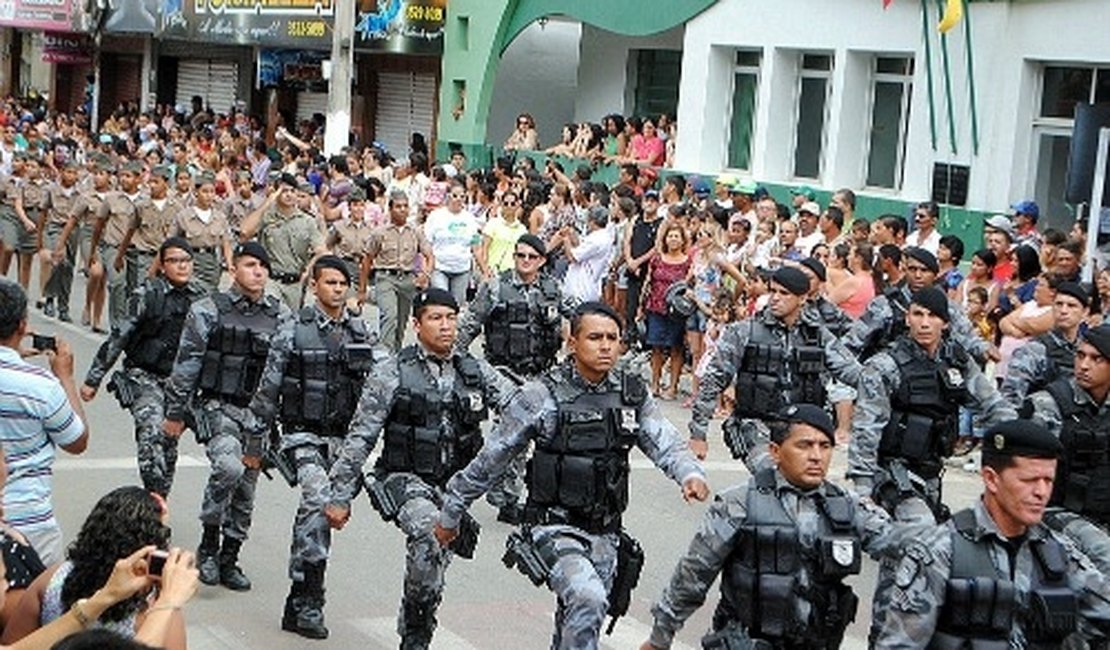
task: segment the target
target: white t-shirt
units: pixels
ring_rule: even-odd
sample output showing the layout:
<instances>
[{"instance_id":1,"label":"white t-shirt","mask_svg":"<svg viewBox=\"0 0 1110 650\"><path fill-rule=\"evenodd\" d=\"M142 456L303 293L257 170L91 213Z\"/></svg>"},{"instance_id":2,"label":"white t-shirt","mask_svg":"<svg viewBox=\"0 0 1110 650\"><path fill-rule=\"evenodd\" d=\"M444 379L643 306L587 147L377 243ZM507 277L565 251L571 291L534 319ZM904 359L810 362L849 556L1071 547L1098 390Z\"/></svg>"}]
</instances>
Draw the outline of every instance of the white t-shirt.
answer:
<instances>
[{"instance_id":1,"label":"white t-shirt","mask_svg":"<svg viewBox=\"0 0 1110 650\"><path fill-rule=\"evenodd\" d=\"M811 252L814 246L825 243L825 237L820 231L815 229L814 232L807 236L799 234L795 242L794 248L800 251L803 258L807 258L811 256Z\"/></svg>"},{"instance_id":2,"label":"white t-shirt","mask_svg":"<svg viewBox=\"0 0 1110 650\"><path fill-rule=\"evenodd\" d=\"M906 237L905 242L905 247L919 247L930 252L935 256L938 252L941 237L938 231L935 229L923 240L920 239L920 230L915 230Z\"/></svg>"},{"instance_id":3,"label":"white t-shirt","mask_svg":"<svg viewBox=\"0 0 1110 650\"><path fill-rule=\"evenodd\" d=\"M472 247L480 243L479 226L477 219L467 211L461 210L457 213L452 213L445 206L430 213L425 224L425 235L432 248L435 261L435 269L447 273L462 273L470 270L473 262Z\"/></svg>"},{"instance_id":4,"label":"white t-shirt","mask_svg":"<svg viewBox=\"0 0 1110 650\"><path fill-rule=\"evenodd\" d=\"M568 297L573 297L581 301L591 301L601 299L601 284L613 255L614 244L613 235L607 228L601 228L589 234L580 241L579 245L570 251L575 261L569 265L564 281L564 294Z\"/></svg>"}]
</instances>

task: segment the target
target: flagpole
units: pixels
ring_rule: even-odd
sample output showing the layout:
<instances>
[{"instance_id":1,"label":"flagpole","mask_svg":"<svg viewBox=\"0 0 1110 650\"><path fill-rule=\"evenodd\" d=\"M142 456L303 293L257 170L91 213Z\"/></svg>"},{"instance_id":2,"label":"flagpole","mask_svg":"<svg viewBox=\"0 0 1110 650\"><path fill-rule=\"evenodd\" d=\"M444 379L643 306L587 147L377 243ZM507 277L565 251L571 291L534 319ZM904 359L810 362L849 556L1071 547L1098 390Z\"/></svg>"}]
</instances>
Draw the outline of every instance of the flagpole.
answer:
<instances>
[{"instance_id":1,"label":"flagpole","mask_svg":"<svg viewBox=\"0 0 1110 650\"><path fill-rule=\"evenodd\" d=\"M977 157L979 150L979 130L977 110L977 96L974 69L972 41L972 29L970 23L970 8L967 0L962 0L964 5L964 14L966 58L968 80L969 86L971 117L971 128L974 153Z\"/></svg>"},{"instance_id":2,"label":"flagpole","mask_svg":"<svg viewBox=\"0 0 1110 650\"><path fill-rule=\"evenodd\" d=\"M927 89L932 150L937 152L937 132L935 98L931 46L929 37L930 27L928 12L927 0L921 0L923 37L927 79Z\"/></svg>"},{"instance_id":3,"label":"flagpole","mask_svg":"<svg viewBox=\"0 0 1110 650\"><path fill-rule=\"evenodd\" d=\"M957 155L957 141L952 90L949 52L947 46L947 35L941 32L940 39L946 99L946 108L949 126L949 132L950 150L953 155ZM943 4L944 0L936 0L939 10L943 13Z\"/></svg>"}]
</instances>

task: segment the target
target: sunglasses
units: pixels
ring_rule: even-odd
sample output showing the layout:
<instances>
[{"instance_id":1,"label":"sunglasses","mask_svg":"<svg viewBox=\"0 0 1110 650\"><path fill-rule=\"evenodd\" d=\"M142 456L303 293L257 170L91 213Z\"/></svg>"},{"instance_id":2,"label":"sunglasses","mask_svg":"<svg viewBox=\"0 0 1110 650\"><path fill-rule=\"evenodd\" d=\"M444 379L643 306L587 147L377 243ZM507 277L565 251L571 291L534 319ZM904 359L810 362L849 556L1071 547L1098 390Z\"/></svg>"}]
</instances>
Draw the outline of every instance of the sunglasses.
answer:
<instances>
[{"instance_id":1,"label":"sunglasses","mask_svg":"<svg viewBox=\"0 0 1110 650\"><path fill-rule=\"evenodd\" d=\"M452 193L449 196L454 199L463 199L465 198L465 194Z\"/></svg>"},{"instance_id":2,"label":"sunglasses","mask_svg":"<svg viewBox=\"0 0 1110 650\"><path fill-rule=\"evenodd\" d=\"M530 261L543 259L545 257L535 253L531 253L515 252L514 254L515 258Z\"/></svg>"},{"instance_id":3,"label":"sunglasses","mask_svg":"<svg viewBox=\"0 0 1110 650\"><path fill-rule=\"evenodd\" d=\"M516 205L516 201L504 201L503 204L506 207L515 207Z\"/></svg>"}]
</instances>

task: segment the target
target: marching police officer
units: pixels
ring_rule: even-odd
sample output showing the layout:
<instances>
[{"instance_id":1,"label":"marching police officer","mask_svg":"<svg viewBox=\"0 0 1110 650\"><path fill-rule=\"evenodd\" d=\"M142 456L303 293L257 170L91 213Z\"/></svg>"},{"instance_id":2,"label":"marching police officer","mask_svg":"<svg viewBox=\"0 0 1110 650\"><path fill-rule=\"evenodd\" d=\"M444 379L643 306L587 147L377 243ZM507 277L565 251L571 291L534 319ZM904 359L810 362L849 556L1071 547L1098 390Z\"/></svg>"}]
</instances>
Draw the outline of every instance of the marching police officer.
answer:
<instances>
[{"instance_id":1,"label":"marching police officer","mask_svg":"<svg viewBox=\"0 0 1110 650\"><path fill-rule=\"evenodd\" d=\"M1016 349L1009 363L1000 389L1003 396L1016 408L1020 408L1028 395L1043 389L1052 381L1072 374L1080 328L1088 314L1090 303L1090 294L1081 284L1070 282L1063 282L1056 287L1056 294L1053 300L1054 329L1033 338Z\"/></svg>"},{"instance_id":2,"label":"marching police officer","mask_svg":"<svg viewBox=\"0 0 1110 650\"><path fill-rule=\"evenodd\" d=\"M324 235L316 219L298 207L298 184L296 178L288 174L283 174L272 193L261 206L240 223L242 240L256 238L268 252L272 253L274 269L271 275L275 291L291 309L300 309L303 296L303 282L311 261L326 252Z\"/></svg>"},{"instance_id":3,"label":"marching police officer","mask_svg":"<svg viewBox=\"0 0 1110 650\"><path fill-rule=\"evenodd\" d=\"M125 352L124 369L113 376L108 385L123 408L130 410L134 418L139 472L145 488L164 497L170 493L176 468L178 439L164 435L162 431L165 386L171 371L186 317L192 304L208 293L193 279L192 250L187 242L179 238L169 238L159 249L160 274L143 281L132 296L129 315L100 347L90 367L80 391L82 399L87 402L94 398L104 378L121 354Z\"/></svg>"},{"instance_id":4,"label":"marching police officer","mask_svg":"<svg viewBox=\"0 0 1110 650\"><path fill-rule=\"evenodd\" d=\"M461 319L457 347L466 350L479 332L484 332L484 358L495 366L504 367L521 379L532 379L549 369L555 362L562 343L562 293L556 280L542 271L546 256L546 248L540 238L531 234L524 234L516 241L514 253L514 268L494 276L479 287L475 300ZM519 500L523 490L523 473L526 454L516 456L500 485L490 491L489 501L500 508L499 519L514 524L521 522Z\"/></svg>"},{"instance_id":5,"label":"marching police officer","mask_svg":"<svg viewBox=\"0 0 1110 650\"><path fill-rule=\"evenodd\" d=\"M951 520L904 545L885 621L874 640L873 648L1061 648L1077 634L1084 639L1104 638L1110 627L1110 583L1083 554L1042 523L1063 446L1045 427L1025 420L1010 420L991 427L984 437L982 465L983 495L974 507L956 513Z\"/></svg>"},{"instance_id":6,"label":"marching police officer","mask_svg":"<svg viewBox=\"0 0 1110 650\"><path fill-rule=\"evenodd\" d=\"M514 455L522 453L533 440L536 448L529 465L524 531L512 534L506 562L514 562L537 586L546 582L559 598L552 648L596 649L605 613L623 615L644 558L638 544L622 530L622 516L629 500L629 451L636 446L681 487L685 498L703 501L709 496L704 471L674 427L666 420L638 374L613 369L621 350L621 324L615 311L600 302L580 304L571 320L570 357L535 381L525 384L504 409L499 423L476 459L449 481L435 534L443 545L453 540L468 506L495 483Z\"/></svg>"},{"instance_id":7,"label":"marching police officer","mask_svg":"<svg viewBox=\"0 0 1110 650\"><path fill-rule=\"evenodd\" d=\"M939 273L939 263L934 255L925 249L917 247L907 247L902 251L905 280L896 285L889 287L871 301L863 315L850 327L843 341L849 350L865 359L881 350L906 332L905 316L913 295L923 288L933 286ZM971 324L960 305L952 303L949 311L951 315L950 336L975 358L981 360L988 358L998 361L997 349L974 333Z\"/></svg>"},{"instance_id":8,"label":"marching police officer","mask_svg":"<svg viewBox=\"0 0 1110 650\"><path fill-rule=\"evenodd\" d=\"M728 326L720 337L717 352L704 376L695 402L689 427L692 447L700 457L705 457L707 425L716 408L718 394L732 383L736 391L734 413L725 426L726 440L735 457L742 458L749 468L758 469L769 465L766 446L769 441L766 421L772 421L789 404L809 403L824 407L829 401L840 411L839 402L852 399L845 386L854 386L860 369L858 361L828 330L811 309L804 309L810 288L810 278L798 268L782 267L771 276L769 306L750 319ZM844 384L836 391L825 390L831 377ZM846 430L849 422L838 422L838 430Z\"/></svg>"},{"instance_id":9,"label":"marching police officer","mask_svg":"<svg viewBox=\"0 0 1110 650\"><path fill-rule=\"evenodd\" d=\"M273 338L257 393L249 405L258 422L253 433L261 439L263 431L277 417L283 429L278 452L286 458L302 491L293 527L289 572L292 583L282 620L282 628L309 638L322 639L329 635L323 619L324 592L323 585L330 545L330 528L324 515L329 489L327 473L351 421L371 359L371 340L363 320L350 316L344 306L352 278L349 268L335 255L320 256L313 265L310 286L316 299L313 306L303 308L295 317L283 322ZM263 446L259 439L251 446L256 449Z\"/></svg>"},{"instance_id":10,"label":"marching police officer","mask_svg":"<svg viewBox=\"0 0 1110 650\"><path fill-rule=\"evenodd\" d=\"M949 300L942 290L928 286L913 295L905 316L909 333L896 339L892 346L867 360L860 377L849 448L847 474L861 495L870 496L898 520L932 524L947 518L947 509L942 500L941 483L945 458L951 455L958 433L958 406L968 407L980 415L986 425L1016 417L1016 411L1004 400L967 352L945 335L950 323ZM881 626L894 576L892 562L882 562L873 602L872 632Z\"/></svg>"},{"instance_id":11,"label":"marching police officer","mask_svg":"<svg viewBox=\"0 0 1110 650\"><path fill-rule=\"evenodd\" d=\"M266 250L255 241L239 244L234 254L233 284L228 291L211 294L193 305L186 319L173 370L166 388L164 432L173 438L181 435L190 406L198 441L204 443L211 467L200 514L203 531L197 559L201 582L210 585L219 584L236 591L250 590L251 583L237 564L239 551L249 532L261 452L247 448L248 426L253 422L247 407L256 390L264 366L270 341L279 321L291 315L290 310L275 297L264 295L270 264Z\"/></svg>"},{"instance_id":12,"label":"marching police officer","mask_svg":"<svg viewBox=\"0 0 1110 650\"><path fill-rule=\"evenodd\" d=\"M704 648L838 648L848 624L853 620L858 599L843 578L860 573L861 548L872 554L897 552L897 532L885 511L826 480L835 442L833 419L817 405L804 404L787 407L772 430L770 451L776 466L758 471L749 483L719 494L653 610L655 622L650 637L641 650L670 648L675 634L703 602L717 575L721 573L721 599L713 618L713 631L703 641Z\"/></svg>"},{"instance_id":13,"label":"marching police officer","mask_svg":"<svg viewBox=\"0 0 1110 650\"><path fill-rule=\"evenodd\" d=\"M1029 397L1025 413L1030 413L1033 420L1043 424L1062 441L1064 450L1059 462L1046 522L1054 529L1065 534L1106 573L1110 574L1110 434L1110 324L1104 323L1098 327L1089 329L1079 339L1075 359L1074 375L1059 378L1042 391L1034 393Z\"/></svg>"},{"instance_id":14,"label":"marching police officer","mask_svg":"<svg viewBox=\"0 0 1110 650\"><path fill-rule=\"evenodd\" d=\"M350 515L350 503L363 483L362 468L378 439L384 433L383 449L367 488L376 509L386 521L392 521L407 537L406 570L398 626L402 649L427 649L436 627L435 614L441 600L445 573L452 554L438 545L432 532L439 512L441 490L452 475L472 459L482 445L481 423L487 418L490 405L497 406L512 393L515 387L489 364L456 349L458 304L449 292L431 287L417 295L414 305L414 319L417 342L384 361L377 362L366 380L354 420L330 471L331 491L325 514L332 527L342 529Z\"/></svg>"}]
</instances>

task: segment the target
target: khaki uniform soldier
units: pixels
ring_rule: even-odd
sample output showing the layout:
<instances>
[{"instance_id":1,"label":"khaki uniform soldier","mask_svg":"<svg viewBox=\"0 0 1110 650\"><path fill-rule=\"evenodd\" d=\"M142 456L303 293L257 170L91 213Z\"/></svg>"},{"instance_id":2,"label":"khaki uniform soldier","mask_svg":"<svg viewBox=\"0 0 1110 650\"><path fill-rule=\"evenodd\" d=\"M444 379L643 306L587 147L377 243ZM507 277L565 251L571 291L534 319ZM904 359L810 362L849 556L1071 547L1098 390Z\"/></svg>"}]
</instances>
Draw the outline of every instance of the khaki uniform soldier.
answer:
<instances>
[{"instance_id":1,"label":"khaki uniform soldier","mask_svg":"<svg viewBox=\"0 0 1110 650\"><path fill-rule=\"evenodd\" d=\"M297 183L291 175L285 175L263 205L246 219L241 226L241 238L246 239L256 238L269 254L273 267L270 277L270 288L290 309L298 310L302 304L305 276L311 262L317 256L326 252L323 233L317 220L297 207Z\"/></svg>"},{"instance_id":2,"label":"khaki uniform soldier","mask_svg":"<svg viewBox=\"0 0 1110 650\"><path fill-rule=\"evenodd\" d=\"M25 177L19 185L15 195L14 209L17 218L22 225L16 245L19 263L18 274L20 284L26 289L29 285L33 257L41 246L41 230L40 223L46 212L48 199L47 192L48 184L42 175L41 163L35 157L28 157L25 163ZM37 306L42 309L45 304L40 301Z\"/></svg>"},{"instance_id":3,"label":"khaki uniform soldier","mask_svg":"<svg viewBox=\"0 0 1110 650\"><path fill-rule=\"evenodd\" d=\"M365 284L370 270L374 270L374 288L379 314L379 339L382 345L393 351L400 349L404 339L405 324L408 320L416 290L427 286L434 260L431 247L420 228L407 224L409 207L407 195L403 192L393 192L389 198L390 223L373 230L367 246L362 270L363 279L359 284Z\"/></svg>"},{"instance_id":4,"label":"khaki uniform soldier","mask_svg":"<svg viewBox=\"0 0 1110 650\"><path fill-rule=\"evenodd\" d=\"M71 322L69 311L70 295L72 287L77 238L76 233L66 229L71 213L79 195L77 184L78 171L75 163L69 162L61 171L59 181L49 185L47 192L47 208L42 218L42 246L39 252L40 260L40 277L42 284L42 294L46 303L45 314L53 317L55 304L59 319L64 322ZM62 257L55 258L54 251L62 251Z\"/></svg>"},{"instance_id":5,"label":"khaki uniform soldier","mask_svg":"<svg viewBox=\"0 0 1110 650\"><path fill-rule=\"evenodd\" d=\"M367 289L361 271L365 252L373 229L365 220L366 194L361 188L354 187L347 198L349 213L349 217L332 223L331 249L333 253L344 261L353 280L358 282L357 295L360 303L365 301Z\"/></svg>"},{"instance_id":6,"label":"khaki uniform soldier","mask_svg":"<svg viewBox=\"0 0 1110 650\"><path fill-rule=\"evenodd\" d=\"M135 212L122 246L123 250L117 254L116 267L121 268L126 260L126 286L129 294L151 271L160 246L171 234L176 215L182 208L181 203L168 195L168 182L172 172L168 165L154 167L148 181L149 195L135 202Z\"/></svg>"},{"instance_id":7,"label":"khaki uniform soldier","mask_svg":"<svg viewBox=\"0 0 1110 650\"><path fill-rule=\"evenodd\" d=\"M108 386L123 408L130 410L134 419L139 471L144 488L167 497L172 487L177 457L177 438L164 435L161 426L164 419L165 385L170 374L186 315L194 302L207 294L204 288L192 281L192 255L188 243L179 238L169 238L160 249L160 274L143 281L132 296L128 316L110 338L102 344L86 376L80 395L86 402L93 399L108 372L121 354L125 354L124 369L113 376Z\"/></svg>"},{"instance_id":8,"label":"khaki uniform soldier","mask_svg":"<svg viewBox=\"0 0 1110 650\"><path fill-rule=\"evenodd\" d=\"M136 215L136 202L140 200L139 179L143 169L142 162L130 161L124 164L118 175L119 189L108 193L100 204L93 233L91 246L92 254L105 268L107 285L109 325L111 329L116 329L125 317L127 307L126 276L122 271L124 266L116 264L117 258L121 259L122 246Z\"/></svg>"},{"instance_id":9,"label":"khaki uniform soldier","mask_svg":"<svg viewBox=\"0 0 1110 650\"><path fill-rule=\"evenodd\" d=\"M217 291L223 269L222 259L230 274L232 245L230 228L225 211L216 201L215 175L206 170L196 176L196 197L176 215L173 229L175 234L187 240L194 249L195 273L200 284L210 291Z\"/></svg>"},{"instance_id":10,"label":"khaki uniform soldier","mask_svg":"<svg viewBox=\"0 0 1110 650\"><path fill-rule=\"evenodd\" d=\"M234 192L223 203L224 211L228 218L234 240L239 241L242 222L252 213L259 208L262 202L259 196L253 193L251 174L242 170L236 175Z\"/></svg>"},{"instance_id":11,"label":"khaki uniform soldier","mask_svg":"<svg viewBox=\"0 0 1110 650\"><path fill-rule=\"evenodd\" d=\"M88 278L84 309L82 315L82 325L91 326L94 332L101 332L100 323L105 297L105 269L92 248L93 233L97 222L100 208L111 188L111 176L116 170L109 162L98 162L87 189L81 191L75 200L59 243L67 240L75 232L82 266ZM64 250L56 246L52 252L54 261L61 260Z\"/></svg>"},{"instance_id":12,"label":"khaki uniform soldier","mask_svg":"<svg viewBox=\"0 0 1110 650\"><path fill-rule=\"evenodd\" d=\"M13 158L11 175L0 175L0 248L0 273L6 275L20 235L23 225L15 213L14 206L19 186L25 172L26 153L16 152Z\"/></svg>"}]
</instances>

